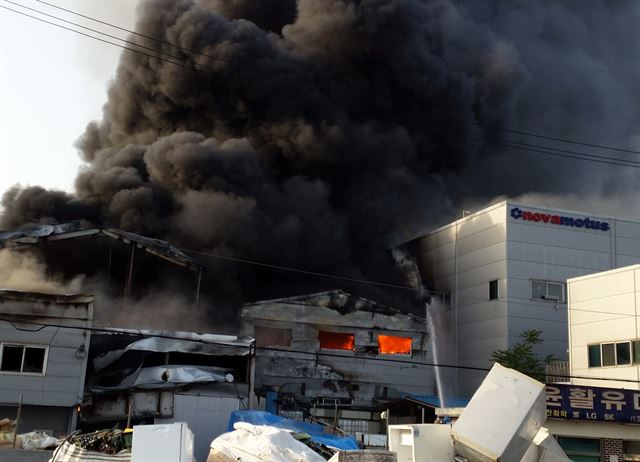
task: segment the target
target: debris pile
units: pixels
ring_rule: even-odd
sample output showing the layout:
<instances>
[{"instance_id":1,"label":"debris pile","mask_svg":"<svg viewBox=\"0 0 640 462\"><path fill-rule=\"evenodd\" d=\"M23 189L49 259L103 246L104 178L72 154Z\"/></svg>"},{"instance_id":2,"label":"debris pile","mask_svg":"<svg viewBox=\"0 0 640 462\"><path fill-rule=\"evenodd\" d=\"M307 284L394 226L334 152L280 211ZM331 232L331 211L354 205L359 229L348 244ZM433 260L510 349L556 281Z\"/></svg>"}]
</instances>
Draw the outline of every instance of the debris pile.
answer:
<instances>
[{"instance_id":1,"label":"debris pile","mask_svg":"<svg viewBox=\"0 0 640 462\"><path fill-rule=\"evenodd\" d=\"M96 460L112 462L130 462L131 458L131 445L127 430L113 429L101 430L86 434L72 434L67 438L58 446L49 462L92 462Z\"/></svg>"}]
</instances>

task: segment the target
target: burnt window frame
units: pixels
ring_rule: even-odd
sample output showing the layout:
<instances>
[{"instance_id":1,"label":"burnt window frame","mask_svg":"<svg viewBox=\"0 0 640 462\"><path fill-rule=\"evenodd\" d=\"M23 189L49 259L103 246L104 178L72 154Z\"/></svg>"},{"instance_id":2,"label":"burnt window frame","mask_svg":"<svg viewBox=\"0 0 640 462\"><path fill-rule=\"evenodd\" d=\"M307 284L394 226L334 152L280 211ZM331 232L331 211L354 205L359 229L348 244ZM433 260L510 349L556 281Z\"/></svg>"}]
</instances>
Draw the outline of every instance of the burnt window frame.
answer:
<instances>
[{"instance_id":1,"label":"burnt window frame","mask_svg":"<svg viewBox=\"0 0 640 462\"><path fill-rule=\"evenodd\" d=\"M49 345L35 344L28 344L12 342L0 342L0 374L15 375L38 376L45 376L47 369L49 350ZM5 347L14 347L22 348L22 354L20 371L7 371L1 369L4 356ZM38 349L44 350L44 354L42 362L42 368L41 372L36 372L24 371L26 351L27 348Z\"/></svg>"},{"instance_id":2,"label":"burnt window frame","mask_svg":"<svg viewBox=\"0 0 640 462\"><path fill-rule=\"evenodd\" d=\"M380 333L376 335L377 351L378 355L383 356L396 356L413 357L413 337L409 336L393 335L384 333ZM385 353L381 352L380 345L380 336L400 338L403 339L409 339L410 341L409 353Z\"/></svg>"}]
</instances>

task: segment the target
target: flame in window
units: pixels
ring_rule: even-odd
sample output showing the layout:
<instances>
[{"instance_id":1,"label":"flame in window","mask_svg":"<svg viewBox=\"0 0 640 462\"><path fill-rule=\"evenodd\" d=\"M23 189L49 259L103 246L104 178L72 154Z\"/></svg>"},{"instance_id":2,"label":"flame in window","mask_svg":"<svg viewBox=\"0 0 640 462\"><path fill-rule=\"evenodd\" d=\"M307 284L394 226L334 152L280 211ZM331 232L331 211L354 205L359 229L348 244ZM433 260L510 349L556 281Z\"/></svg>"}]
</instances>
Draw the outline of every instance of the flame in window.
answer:
<instances>
[{"instance_id":1,"label":"flame in window","mask_svg":"<svg viewBox=\"0 0 640 462\"><path fill-rule=\"evenodd\" d=\"M393 336L379 335L378 340L379 350L380 354L411 354L411 338Z\"/></svg>"},{"instance_id":2,"label":"flame in window","mask_svg":"<svg viewBox=\"0 0 640 462\"><path fill-rule=\"evenodd\" d=\"M343 333L329 332L319 331L318 337L320 344L320 348L326 349L343 350L354 350L354 334Z\"/></svg>"}]
</instances>

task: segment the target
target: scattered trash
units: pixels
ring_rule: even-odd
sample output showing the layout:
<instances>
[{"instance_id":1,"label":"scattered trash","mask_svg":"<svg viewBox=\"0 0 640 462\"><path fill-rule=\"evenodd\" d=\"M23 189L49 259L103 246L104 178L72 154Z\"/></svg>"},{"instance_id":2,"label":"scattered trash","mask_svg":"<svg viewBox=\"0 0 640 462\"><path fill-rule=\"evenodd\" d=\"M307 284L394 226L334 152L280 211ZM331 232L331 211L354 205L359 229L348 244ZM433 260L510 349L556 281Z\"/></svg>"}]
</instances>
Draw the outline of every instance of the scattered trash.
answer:
<instances>
[{"instance_id":1,"label":"scattered trash","mask_svg":"<svg viewBox=\"0 0 640 462\"><path fill-rule=\"evenodd\" d=\"M7 418L0 420L0 447L8 447L13 445L14 436L15 430L16 421Z\"/></svg>"},{"instance_id":2,"label":"scattered trash","mask_svg":"<svg viewBox=\"0 0 640 462\"><path fill-rule=\"evenodd\" d=\"M17 435L16 440L16 448L21 448L27 450L33 450L53 448L57 447L61 441L42 431L36 431Z\"/></svg>"}]
</instances>

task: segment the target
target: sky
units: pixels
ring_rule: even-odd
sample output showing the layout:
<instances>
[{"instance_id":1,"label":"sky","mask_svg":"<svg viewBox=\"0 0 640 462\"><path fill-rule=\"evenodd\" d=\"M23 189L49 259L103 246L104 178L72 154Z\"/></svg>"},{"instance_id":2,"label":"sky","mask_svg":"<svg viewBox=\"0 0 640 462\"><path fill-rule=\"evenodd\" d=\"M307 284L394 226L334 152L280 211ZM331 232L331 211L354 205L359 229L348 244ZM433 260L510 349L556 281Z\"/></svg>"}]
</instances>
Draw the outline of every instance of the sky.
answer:
<instances>
[{"instance_id":1,"label":"sky","mask_svg":"<svg viewBox=\"0 0 640 462\"><path fill-rule=\"evenodd\" d=\"M75 177L81 163L74 144L89 121L100 118L102 106L105 102L108 83L115 73L121 49L4 9L0 10L0 195L14 184L33 185L72 191ZM52 4L129 29L134 27L136 0L46 0ZM125 38L126 33L109 28L34 0L15 0L15 4L2 1L0 5L54 22L61 22L15 5L20 4L71 21Z\"/></svg>"}]
</instances>

